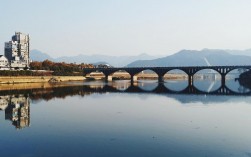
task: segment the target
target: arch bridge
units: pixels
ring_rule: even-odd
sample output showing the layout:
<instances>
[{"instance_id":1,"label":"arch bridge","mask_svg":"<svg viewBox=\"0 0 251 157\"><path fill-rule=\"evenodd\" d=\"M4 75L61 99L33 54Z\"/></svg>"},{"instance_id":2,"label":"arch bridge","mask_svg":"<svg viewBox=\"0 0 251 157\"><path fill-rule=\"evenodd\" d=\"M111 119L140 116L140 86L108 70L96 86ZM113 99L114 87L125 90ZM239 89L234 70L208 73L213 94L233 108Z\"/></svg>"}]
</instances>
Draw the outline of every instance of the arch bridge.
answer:
<instances>
[{"instance_id":1,"label":"arch bridge","mask_svg":"<svg viewBox=\"0 0 251 157\"><path fill-rule=\"evenodd\" d=\"M207 70L205 69L214 70L217 72L221 75L221 79L222 85L225 85L226 76L229 72L234 70L237 69L245 69L250 70L251 68L251 66L243 65L238 65L234 66L199 66L179 67L124 67L104 68L85 68L83 69L84 75L89 74L93 72L102 72L105 76L106 80L112 80L112 77L108 77L111 75L116 72L120 71L124 71L130 74L131 78L131 82L137 81L136 80L134 76L145 70L150 70L154 72L158 75L158 80L159 82L163 82L164 80L164 75L168 72L172 70L180 70L186 73L188 77L188 84L191 85L193 84L193 78L195 74L196 73L202 70Z\"/></svg>"}]
</instances>

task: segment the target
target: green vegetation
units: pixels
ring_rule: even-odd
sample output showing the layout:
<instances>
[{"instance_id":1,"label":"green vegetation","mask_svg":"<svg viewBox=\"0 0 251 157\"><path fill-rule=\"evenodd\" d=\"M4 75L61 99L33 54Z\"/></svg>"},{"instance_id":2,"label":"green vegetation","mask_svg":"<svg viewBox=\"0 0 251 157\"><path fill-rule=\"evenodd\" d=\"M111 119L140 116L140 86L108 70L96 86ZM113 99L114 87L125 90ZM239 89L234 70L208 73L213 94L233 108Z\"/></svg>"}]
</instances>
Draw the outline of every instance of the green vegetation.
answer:
<instances>
[{"instance_id":1,"label":"green vegetation","mask_svg":"<svg viewBox=\"0 0 251 157\"><path fill-rule=\"evenodd\" d=\"M26 70L17 70L19 69L13 70L0 70L0 76L50 76L52 75L57 76L82 76L83 74L83 68L91 68L95 67L91 64L83 64L85 63L79 64L72 63L58 62L60 63L49 61L51 60L46 60L42 62L37 62L37 61L30 63L30 70L24 69Z\"/></svg>"},{"instance_id":2,"label":"green vegetation","mask_svg":"<svg viewBox=\"0 0 251 157\"><path fill-rule=\"evenodd\" d=\"M91 68L95 67L91 64L83 64L85 63L79 64L70 63L60 62L58 63L50 61L51 60L46 60L42 62L32 62L30 65L31 70L45 70L51 73L51 75L60 76L81 76L83 75L82 70L84 68Z\"/></svg>"}]
</instances>

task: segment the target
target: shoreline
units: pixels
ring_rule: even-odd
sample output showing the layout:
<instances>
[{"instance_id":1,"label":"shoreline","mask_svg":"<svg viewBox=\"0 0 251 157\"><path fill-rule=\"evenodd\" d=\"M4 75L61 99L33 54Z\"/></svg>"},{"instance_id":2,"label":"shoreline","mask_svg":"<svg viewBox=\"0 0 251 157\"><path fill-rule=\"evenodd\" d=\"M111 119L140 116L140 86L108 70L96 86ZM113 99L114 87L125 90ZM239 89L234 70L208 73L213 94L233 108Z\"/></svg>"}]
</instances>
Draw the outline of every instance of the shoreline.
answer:
<instances>
[{"instance_id":1,"label":"shoreline","mask_svg":"<svg viewBox=\"0 0 251 157\"><path fill-rule=\"evenodd\" d=\"M72 81L70 82L66 81L64 82L53 83L45 82L29 83L23 83L7 84L0 84L0 91L5 91L22 90L39 89L46 89L62 87L77 86L79 86L79 83L76 83L80 81Z\"/></svg>"},{"instance_id":2,"label":"shoreline","mask_svg":"<svg viewBox=\"0 0 251 157\"><path fill-rule=\"evenodd\" d=\"M86 78L82 76L0 76L0 84L11 84L28 83L40 83L57 82L61 82L78 81L84 81Z\"/></svg>"}]
</instances>

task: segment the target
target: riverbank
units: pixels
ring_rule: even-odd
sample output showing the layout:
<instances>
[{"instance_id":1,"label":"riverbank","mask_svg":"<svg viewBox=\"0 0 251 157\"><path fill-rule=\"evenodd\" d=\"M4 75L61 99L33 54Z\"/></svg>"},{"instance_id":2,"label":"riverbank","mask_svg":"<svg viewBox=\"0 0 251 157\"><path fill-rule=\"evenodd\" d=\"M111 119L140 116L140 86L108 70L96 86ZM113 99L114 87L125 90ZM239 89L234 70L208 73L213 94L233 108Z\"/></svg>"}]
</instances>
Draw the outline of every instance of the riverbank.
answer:
<instances>
[{"instance_id":1,"label":"riverbank","mask_svg":"<svg viewBox=\"0 0 251 157\"><path fill-rule=\"evenodd\" d=\"M38 83L55 82L60 82L77 81L82 81L86 78L82 76L1 76L0 79L0 84L9 84L26 83Z\"/></svg>"},{"instance_id":2,"label":"riverbank","mask_svg":"<svg viewBox=\"0 0 251 157\"><path fill-rule=\"evenodd\" d=\"M41 83L42 82L38 83L19 83L12 85L14 84L0 84L0 91L8 91L21 90L38 89L48 89L60 87L78 86L81 84L78 80L78 82L76 81L72 81L70 82L51 83L47 82Z\"/></svg>"}]
</instances>

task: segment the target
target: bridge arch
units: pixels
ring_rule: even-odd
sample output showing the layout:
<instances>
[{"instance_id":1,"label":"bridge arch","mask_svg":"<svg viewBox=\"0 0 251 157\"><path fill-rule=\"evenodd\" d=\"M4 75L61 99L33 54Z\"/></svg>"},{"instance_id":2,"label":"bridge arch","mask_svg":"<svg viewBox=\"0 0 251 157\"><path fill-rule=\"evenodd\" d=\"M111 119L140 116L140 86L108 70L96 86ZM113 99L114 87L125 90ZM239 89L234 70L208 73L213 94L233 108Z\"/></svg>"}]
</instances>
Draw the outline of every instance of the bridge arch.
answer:
<instances>
[{"instance_id":1,"label":"bridge arch","mask_svg":"<svg viewBox=\"0 0 251 157\"><path fill-rule=\"evenodd\" d=\"M87 69L89 70L84 70L83 72L84 78L85 76L87 80L97 79L101 79L105 77L105 76L104 72L96 70L97 69Z\"/></svg>"},{"instance_id":2,"label":"bridge arch","mask_svg":"<svg viewBox=\"0 0 251 157\"><path fill-rule=\"evenodd\" d=\"M245 82L245 80L242 80L239 79L241 74L251 69L247 68L242 68L238 67L240 68L234 68L226 74L226 81L227 79L226 84L225 82L227 88L233 92L238 93L248 93L250 92L250 88L244 84L243 85L243 81Z\"/></svg>"},{"instance_id":3,"label":"bridge arch","mask_svg":"<svg viewBox=\"0 0 251 157\"><path fill-rule=\"evenodd\" d=\"M119 70L114 71L108 75L111 77L110 80L110 81L113 80L130 80L131 76L132 75L128 72L126 71L128 70L121 70L117 69Z\"/></svg>"},{"instance_id":4,"label":"bridge arch","mask_svg":"<svg viewBox=\"0 0 251 157\"><path fill-rule=\"evenodd\" d=\"M203 73L210 74L216 74L220 76L221 76L221 74L217 69L211 68L207 67L209 68L202 68L197 70L193 75L195 77L196 75L205 74Z\"/></svg>"},{"instance_id":5,"label":"bridge arch","mask_svg":"<svg viewBox=\"0 0 251 157\"><path fill-rule=\"evenodd\" d=\"M197 89L197 90L208 93L211 92L217 91L222 85L222 75L217 70L209 68L205 68L198 70L193 76L193 84Z\"/></svg>"},{"instance_id":6,"label":"bridge arch","mask_svg":"<svg viewBox=\"0 0 251 157\"><path fill-rule=\"evenodd\" d=\"M147 81L152 80L158 80L159 76L158 72L156 70L149 68L145 67L147 68L142 69L136 73L131 77L133 77L133 81L144 80L149 80Z\"/></svg>"},{"instance_id":7,"label":"bridge arch","mask_svg":"<svg viewBox=\"0 0 251 157\"><path fill-rule=\"evenodd\" d=\"M189 77L187 73L181 69L171 69L169 70L165 73L163 77L164 77L164 85L167 89L171 91L178 92L182 91L189 85L188 81L188 77Z\"/></svg>"},{"instance_id":8,"label":"bridge arch","mask_svg":"<svg viewBox=\"0 0 251 157\"><path fill-rule=\"evenodd\" d=\"M177 78L182 79L188 79L188 75L187 72L182 69L176 68L178 69L171 69L167 70L164 74L164 77L168 79L179 79ZM181 76L176 76L179 75Z\"/></svg>"},{"instance_id":9,"label":"bridge arch","mask_svg":"<svg viewBox=\"0 0 251 157\"><path fill-rule=\"evenodd\" d=\"M107 81L112 80L112 76L111 76L114 72L119 71L115 68L107 68L103 69L97 68L92 68L88 69L84 69L84 71L83 72L85 77L88 78L101 79L105 79Z\"/></svg>"},{"instance_id":10,"label":"bridge arch","mask_svg":"<svg viewBox=\"0 0 251 157\"><path fill-rule=\"evenodd\" d=\"M227 75L236 70L240 71L240 74L246 71L251 70L251 68L243 67L236 67L234 68L228 69L227 73L226 71L226 75ZM241 72L241 70L242 70L242 71Z\"/></svg>"}]
</instances>

